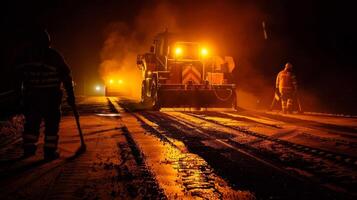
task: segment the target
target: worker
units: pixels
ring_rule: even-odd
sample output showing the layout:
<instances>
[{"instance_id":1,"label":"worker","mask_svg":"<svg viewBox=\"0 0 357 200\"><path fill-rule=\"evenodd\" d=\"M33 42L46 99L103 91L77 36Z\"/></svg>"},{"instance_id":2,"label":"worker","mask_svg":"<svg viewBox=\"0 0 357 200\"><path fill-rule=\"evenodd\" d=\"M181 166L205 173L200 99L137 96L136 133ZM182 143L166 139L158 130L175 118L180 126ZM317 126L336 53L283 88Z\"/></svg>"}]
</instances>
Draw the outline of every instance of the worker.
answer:
<instances>
[{"instance_id":1,"label":"worker","mask_svg":"<svg viewBox=\"0 0 357 200\"><path fill-rule=\"evenodd\" d=\"M293 109L293 100L295 97L297 90L297 83L295 75L294 75L292 70L293 68L292 64L288 62L288 63L285 64L285 66L284 70L280 71L277 76L276 81L276 93L279 94L281 100L282 110L284 114L288 113L292 113Z\"/></svg>"},{"instance_id":2,"label":"worker","mask_svg":"<svg viewBox=\"0 0 357 200\"><path fill-rule=\"evenodd\" d=\"M27 158L35 154L37 148L36 144L38 140L41 121L44 120L45 127L44 156L45 160L53 160L58 158L59 154L57 150L59 126L61 115L60 107L63 93L62 88L66 89L67 97L67 101L70 106L75 106L75 99L71 74L71 70L62 57L57 51L50 47L50 37L46 30L41 29L39 30L29 31L25 46L22 51L17 57L15 63L15 68L18 75L18 80L21 85L23 99L25 120L23 136L23 146L24 152L23 157Z\"/></svg>"}]
</instances>

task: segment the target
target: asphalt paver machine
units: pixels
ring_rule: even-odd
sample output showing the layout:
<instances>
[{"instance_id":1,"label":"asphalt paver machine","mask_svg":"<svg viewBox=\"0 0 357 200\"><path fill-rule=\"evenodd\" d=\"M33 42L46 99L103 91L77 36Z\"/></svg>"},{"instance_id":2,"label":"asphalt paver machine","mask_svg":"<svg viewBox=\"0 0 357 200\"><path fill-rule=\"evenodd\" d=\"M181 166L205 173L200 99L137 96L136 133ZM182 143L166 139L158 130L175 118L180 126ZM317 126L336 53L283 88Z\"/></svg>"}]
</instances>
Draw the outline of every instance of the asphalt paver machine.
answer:
<instances>
[{"instance_id":1,"label":"asphalt paver machine","mask_svg":"<svg viewBox=\"0 0 357 200\"><path fill-rule=\"evenodd\" d=\"M166 31L156 35L148 53L142 54L137 56L137 65L142 72L143 79L141 93L141 99L143 103L148 103L153 110L158 110L163 107L170 107L221 108L231 107L236 108L237 97L235 91L236 85L232 83L232 72L235 67L235 63L232 57L226 56L213 56L208 49L199 43L185 40L181 37L175 34Z\"/></svg>"}]
</instances>

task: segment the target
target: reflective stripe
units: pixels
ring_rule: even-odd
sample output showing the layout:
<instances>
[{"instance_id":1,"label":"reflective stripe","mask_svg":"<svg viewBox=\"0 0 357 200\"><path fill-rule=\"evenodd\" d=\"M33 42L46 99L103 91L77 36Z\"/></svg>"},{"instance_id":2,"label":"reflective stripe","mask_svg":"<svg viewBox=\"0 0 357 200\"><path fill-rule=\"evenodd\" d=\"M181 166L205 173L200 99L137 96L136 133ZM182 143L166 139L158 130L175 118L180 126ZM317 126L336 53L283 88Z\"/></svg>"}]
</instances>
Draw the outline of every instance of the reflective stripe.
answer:
<instances>
[{"instance_id":1,"label":"reflective stripe","mask_svg":"<svg viewBox=\"0 0 357 200\"><path fill-rule=\"evenodd\" d=\"M58 75L58 72L55 72L52 71L48 72L24 72L27 74L33 76L49 76Z\"/></svg>"},{"instance_id":2,"label":"reflective stripe","mask_svg":"<svg viewBox=\"0 0 357 200\"><path fill-rule=\"evenodd\" d=\"M37 141L38 140L38 136L37 135L27 134L23 134L23 137L24 139L35 140Z\"/></svg>"},{"instance_id":3,"label":"reflective stripe","mask_svg":"<svg viewBox=\"0 0 357 200\"><path fill-rule=\"evenodd\" d=\"M287 107L287 105L286 101L282 101L282 107L283 109Z\"/></svg>"},{"instance_id":4,"label":"reflective stripe","mask_svg":"<svg viewBox=\"0 0 357 200\"><path fill-rule=\"evenodd\" d=\"M60 79L57 77L38 77L34 78L36 77L30 77L32 78L28 78L25 82L33 83L36 82L34 83L39 82L60 82Z\"/></svg>"},{"instance_id":5,"label":"reflective stripe","mask_svg":"<svg viewBox=\"0 0 357 200\"><path fill-rule=\"evenodd\" d=\"M47 141L48 139L48 141L53 140L51 141L56 140L54 141L58 140L59 136L45 136L45 140Z\"/></svg>"},{"instance_id":6,"label":"reflective stripe","mask_svg":"<svg viewBox=\"0 0 357 200\"><path fill-rule=\"evenodd\" d=\"M40 80L34 79L26 81L31 84L39 84L40 82Z\"/></svg>"},{"instance_id":7,"label":"reflective stripe","mask_svg":"<svg viewBox=\"0 0 357 200\"><path fill-rule=\"evenodd\" d=\"M25 75L29 77L36 78L51 77L56 77L60 75L56 72L24 72Z\"/></svg>"},{"instance_id":8,"label":"reflective stripe","mask_svg":"<svg viewBox=\"0 0 357 200\"><path fill-rule=\"evenodd\" d=\"M53 148L57 148L57 143L45 143L44 146L45 147Z\"/></svg>"},{"instance_id":9,"label":"reflective stripe","mask_svg":"<svg viewBox=\"0 0 357 200\"><path fill-rule=\"evenodd\" d=\"M25 76L26 74L27 76L24 81L24 85L26 89L26 87L47 88L56 87L60 87L61 83L61 81L57 72L45 72L41 71L43 72L25 72Z\"/></svg>"},{"instance_id":10,"label":"reflective stripe","mask_svg":"<svg viewBox=\"0 0 357 200\"><path fill-rule=\"evenodd\" d=\"M294 87L281 86L281 87L278 88L282 89L292 89Z\"/></svg>"},{"instance_id":11,"label":"reflective stripe","mask_svg":"<svg viewBox=\"0 0 357 200\"><path fill-rule=\"evenodd\" d=\"M287 104L287 108L292 108L293 104L293 100L292 99L288 99Z\"/></svg>"},{"instance_id":12,"label":"reflective stripe","mask_svg":"<svg viewBox=\"0 0 357 200\"><path fill-rule=\"evenodd\" d=\"M32 85L27 87L32 88L49 88L56 87L60 87L60 85L58 84L50 84L48 85Z\"/></svg>"},{"instance_id":13,"label":"reflective stripe","mask_svg":"<svg viewBox=\"0 0 357 200\"><path fill-rule=\"evenodd\" d=\"M9 91L5 91L7 92L0 93L0 96L3 96L8 95L15 92L15 90L11 90Z\"/></svg>"},{"instance_id":14,"label":"reflective stripe","mask_svg":"<svg viewBox=\"0 0 357 200\"><path fill-rule=\"evenodd\" d=\"M55 85L60 86L60 81L58 80L59 81L44 80L45 81L41 80L32 80L28 81L26 84L25 82L25 87L40 86L46 86L51 85L49 86Z\"/></svg>"},{"instance_id":15,"label":"reflective stripe","mask_svg":"<svg viewBox=\"0 0 357 200\"><path fill-rule=\"evenodd\" d=\"M31 142L27 142L23 143L23 146L36 146L35 143L36 142L30 143Z\"/></svg>"},{"instance_id":16,"label":"reflective stripe","mask_svg":"<svg viewBox=\"0 0 357 200\"><path fill-rule=\"evenodd\" d=\"M18 68L25 68L29 66L39 67L43 67L49 69L53 71L57 71L57 68L53 66L45 64L46 63L38 62L27 62L29 63L25 63L15 66Z\"/></svg>"},{"instance_id":17,"label":"reflective stripe","mask_svg":"<svg viewBox=\"0 0 357 200\"><path fill-rule=\"evenodd\" d=\"M24 76L23 78L23 82L24 88L59 88L61 85L61 81L59 72L57 67L43 63L44 62L30 62L15 66L19 68L20 68Z\"/></svg>"},{"instance_id":18,"label":"reflective stripe","mask_svg":"<svg viewBox=\"0 0 357 200\"><path fill-rule=\"evenodd\" d=\"M187 84L191 81L195 84L199 84L201 81L201 74L196 67L192 66L186 66L182 71L182 82L183 84Z\"/></svg>"},{"instance_id":19,"label":"reflective stripe","mask_svg":"<svg viewBox=\"0 0 357 200\"><path fill-rule=\"evenodd\" d=\"M58 78L46 78L48 79L44 79L41 81L46 82L58 82L61 80Z\"/></svg>"}]
</instances>

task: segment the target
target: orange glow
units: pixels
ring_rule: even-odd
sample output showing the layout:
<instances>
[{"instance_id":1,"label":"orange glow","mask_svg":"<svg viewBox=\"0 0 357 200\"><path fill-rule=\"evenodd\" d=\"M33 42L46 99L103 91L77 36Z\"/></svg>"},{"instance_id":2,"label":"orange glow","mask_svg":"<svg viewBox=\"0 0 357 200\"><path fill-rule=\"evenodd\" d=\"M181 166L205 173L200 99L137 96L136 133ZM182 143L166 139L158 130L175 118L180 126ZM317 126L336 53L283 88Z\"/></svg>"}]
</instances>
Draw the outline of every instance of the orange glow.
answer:
<instances>
[{"instance_id":1,"label":"orange glow","mask_svg":"<svg viewBox=\"0 0 357 200\"><path fill-rule=\"evenodd\" d=\"M182 53L182 48L178 47L175 49L175 54L177 55L181 55Z\"/></svg>"},{"instance_id":2,"label":"orange glow","mask_svg":"<svg viewBox=\"0 0 357 200\"><path fill-rule=\"evenodd\" d=\"M122 84L123 82L123 80L119 79L118 82L118 84Z\"/></svg>"},{"instance_id":3,"label":"orange glow","mask_svg":"<svg viewBox=\"0 0 357 200\"><path fill-rule=\"evenodd\" d=\"M207 56L208 54L208 50L206 48L202 48L201 51L201 55L203 56Z\"/></svg>"}]
</instances>

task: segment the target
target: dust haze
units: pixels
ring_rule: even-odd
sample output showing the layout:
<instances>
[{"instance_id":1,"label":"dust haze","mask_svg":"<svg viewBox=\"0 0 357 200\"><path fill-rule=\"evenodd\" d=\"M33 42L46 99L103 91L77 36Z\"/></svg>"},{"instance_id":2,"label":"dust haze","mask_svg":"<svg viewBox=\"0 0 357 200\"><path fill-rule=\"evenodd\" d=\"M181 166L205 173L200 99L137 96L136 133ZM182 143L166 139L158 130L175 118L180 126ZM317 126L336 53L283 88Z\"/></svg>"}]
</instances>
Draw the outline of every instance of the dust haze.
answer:
<instances>
[{"instance_id":1,"label":"dust haze","mask_svg":"<svg viewBox=\"0 0 357 200\"><path fill-rule=\"evenodd\" d=\"M144 7L135 18L132 24L122 21L113 21L109 23L104 31L106 38L101 53L100 74L103 80L114 73L131 79L127 88L134 98L139 98L141 89L141 72L136 66L136 55L148 51L154 35L167 29L172 32L178 32L188 34L207 42L211 45L215 54L233 56L236 62L236 68L233 72L234 81L237 85L238 99L238 104L243 107L253 109L269 108L272 99L275 85L275 76L283 67L284 63L291 60L284 53L290 44L276 35L271 30L271 22L279 19L272 19L266 11L255 3L246 2L238 3L234 1L212 1L203 3L199 1L190 2L184 1L180 4L173 5L168 1L157 1ZM308 109L316 109L319 104L313 94L306 92L301 92L305 94L302 103ZM262 24L263 20L266 24L267 39L265 38ZM270 49L268 45L275 48Z\"/></svg>"},{"instance_id":2,"label":"dust haze","mask_svg":"<svg viewBox=\"0 0 357 200\"><path fill-rule=\"evenodd\" d=\"M104 32L106 38L101 54L100 74L103 80L106 80L110 75L115 74L121 77L125 77L126 82L131 81L126 86L133 98L140 99L142 77L141 72L136 65L136 59L138 54L148 52L151 43L155 34L162 31L166 28L173 30L178 30L176 23L176 19L173 13L173 8L168 4L162 3L149 8L143 9L135 19L133 25L120 21L115 21L109 24Z\"/></svg>"}]
</instances>

